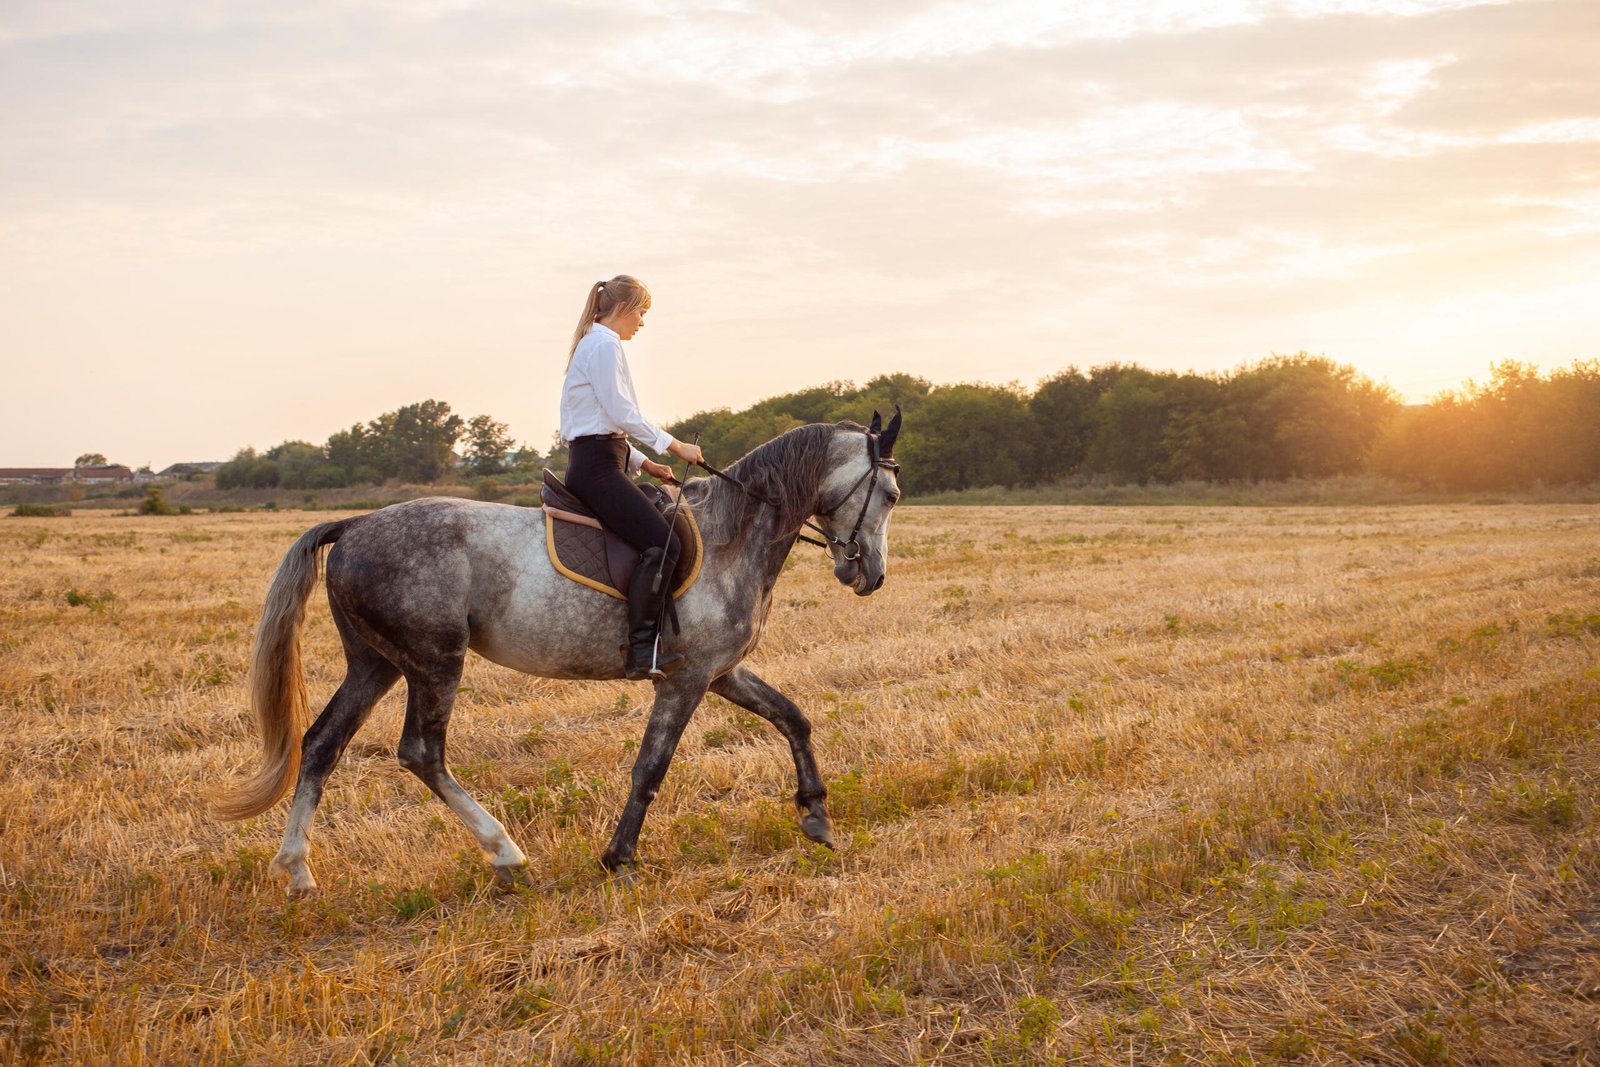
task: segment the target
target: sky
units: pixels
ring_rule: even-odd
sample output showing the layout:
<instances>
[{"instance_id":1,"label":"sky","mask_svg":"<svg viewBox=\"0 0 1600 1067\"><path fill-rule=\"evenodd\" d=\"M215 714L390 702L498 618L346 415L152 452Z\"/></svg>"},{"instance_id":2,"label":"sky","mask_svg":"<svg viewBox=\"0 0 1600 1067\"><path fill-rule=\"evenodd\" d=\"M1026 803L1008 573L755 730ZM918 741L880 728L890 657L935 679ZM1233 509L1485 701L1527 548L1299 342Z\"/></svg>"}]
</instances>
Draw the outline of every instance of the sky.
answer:
<instances>
[{"instance_id":1,"label":"sky","mask_svg":"<svg viewBox=\"0 0 1600 1067\"><path fill-rule=\"evenodd\" d=\"M936 382L1036 383L1066 368L1128 361L1157 369L1223 371L1279 353L1324 354L1419 402L1513 359L1547 369L1600 357L1600 9L1594 0L1146 0L720 3L331 0L0 0L0 466L62 466L91 450L132 465L227 458L241 447L310 440L426 397L506 422L517 438L544 450L557 426L561 369L589 285L621 272L646 281L655 305L627 351L644 412L659 423L839 379L906 371Z\"/></svg>"}]
</instances>

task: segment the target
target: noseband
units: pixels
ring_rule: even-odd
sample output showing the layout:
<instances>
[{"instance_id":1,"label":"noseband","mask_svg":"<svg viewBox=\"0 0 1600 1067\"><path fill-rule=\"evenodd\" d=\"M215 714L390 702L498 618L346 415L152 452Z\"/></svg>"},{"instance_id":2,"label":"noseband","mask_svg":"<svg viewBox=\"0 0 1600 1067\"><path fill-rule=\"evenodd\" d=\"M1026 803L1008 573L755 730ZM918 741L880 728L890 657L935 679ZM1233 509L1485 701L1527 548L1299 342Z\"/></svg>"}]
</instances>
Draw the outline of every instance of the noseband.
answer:
<instances>
[{"instance_id":1,"label":"noseband","mask_svg":"<svg viewBox=\"0 0 1600 1067\"><path fill-rule=\"evenodd\" d=\"M870 468L845 493L834 508L816 511L817 516L829 517L853 495L863 482L868 482L868 488L860 510L848 538L840 539L808 518L802 524L822 535L824 541L797 533L797 539L833 550L843 550L842 560L853 561L860 559L861 549L858 539L881 469L898 474L902 467L891 458L880 456L880 435L869 431L866 435ZM713 475L736 486L747 494L777 508L780 502L756 492L726 473L702 462L698 465Z\"/></svg>"}]
</instances>

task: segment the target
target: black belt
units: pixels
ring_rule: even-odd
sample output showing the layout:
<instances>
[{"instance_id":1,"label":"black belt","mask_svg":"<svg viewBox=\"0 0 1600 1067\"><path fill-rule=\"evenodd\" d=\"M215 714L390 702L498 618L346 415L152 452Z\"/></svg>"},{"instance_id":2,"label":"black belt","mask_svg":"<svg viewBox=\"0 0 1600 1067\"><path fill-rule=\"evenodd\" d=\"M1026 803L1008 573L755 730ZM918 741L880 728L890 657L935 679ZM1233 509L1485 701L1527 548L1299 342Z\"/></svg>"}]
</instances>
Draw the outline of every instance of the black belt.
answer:
<instances>
[{"instance_id":1,"label":"black belt","mask_svg":"<svg viewBox=\"0 0 1600 1067\"><path fill-rule=\"evenodd\" d=\"M625 439L626 435L620 432L615 432L617 433L585 435L573 438L571 443L577 443L591 441L605 441Z\"/></svg>"}]
</instances>

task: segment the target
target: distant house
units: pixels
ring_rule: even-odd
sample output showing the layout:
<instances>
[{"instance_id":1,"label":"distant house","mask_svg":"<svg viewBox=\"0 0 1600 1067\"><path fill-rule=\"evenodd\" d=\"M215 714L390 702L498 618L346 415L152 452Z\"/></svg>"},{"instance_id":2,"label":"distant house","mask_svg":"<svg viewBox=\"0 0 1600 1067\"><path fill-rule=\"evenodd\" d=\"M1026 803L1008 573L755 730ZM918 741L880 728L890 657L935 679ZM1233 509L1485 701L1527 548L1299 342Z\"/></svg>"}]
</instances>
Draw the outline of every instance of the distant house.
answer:
<instances>
[{"instance_id":1,"label":"distant house","mask_svg":"<svg viewBox=\"0 0 1600 1067\"><path fill-rule=\"evenodd\" d=\"M72 476L69 480L81 484L107 484L130 483L134 481L134 472L125 465L80 466L71 472Z\"/></svg>"},{"instance_id":2,"label":"distant house","mask_svg":"<svg viewBox=\"0 0 1600 1067\"><path fill-rule=\"evenodd\" d=\"M0 468L0 484L61 484L72 481L73 468Z\"/></svg>"},{"instance_id":3,"label":"distant house","mask_svg":"<svg viewBox=\"0 0 1600 1067\"><path fill-rule=\"evenodd\" d=\"M215 462L188 462L176 463L158 472L153 476L155 480L173 480L193 475L213 473L223 465L221 461Z\"/></svg>"},{"instance_id":4,"label":"distant house","mask_svg":"<svg viewBox=\"0 0 1600 1067\"><path fill-rule=\"evenodd\" d=\"M124 465L99 466L72 468L0 468L0 484L120 484L134 481L134 473Z\"/></svg>"}]
</instances>

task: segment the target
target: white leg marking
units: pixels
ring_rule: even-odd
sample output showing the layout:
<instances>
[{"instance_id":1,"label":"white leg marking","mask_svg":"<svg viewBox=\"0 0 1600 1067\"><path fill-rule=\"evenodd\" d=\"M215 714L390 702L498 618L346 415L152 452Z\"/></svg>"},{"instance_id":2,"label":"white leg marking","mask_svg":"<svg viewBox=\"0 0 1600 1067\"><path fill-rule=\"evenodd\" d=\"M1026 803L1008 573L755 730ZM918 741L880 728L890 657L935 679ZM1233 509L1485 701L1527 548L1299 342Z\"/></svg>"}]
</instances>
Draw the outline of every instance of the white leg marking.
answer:
<instances>
[{"instance_id":1,"label":"white leg marking","mask_svg":"<svg viewBox=\"0 0 1600 1067\"><path fill-rule=\"evenodd\" d=\"M300 896L314 893L318 887L307 861L309 850L308 830L315 810L308 795L297 794L291 806L282 844L270 867L273 872L289 877L288 892L290 896Z\"/></svg>"},{"instance_id":2,"label":"white leg marking","mask_svg":"<svg viewBox=\"0 0 1600 1067\"><path fill-rule=\"evenodd\" d=\"M496 868L519 867L528 862L523 852L508 835L503 825L478 804L453 778L446 778L442 784L445 801L476 839L483 850L491 855L491 864Z\"/></svg>"}]
</instances>

